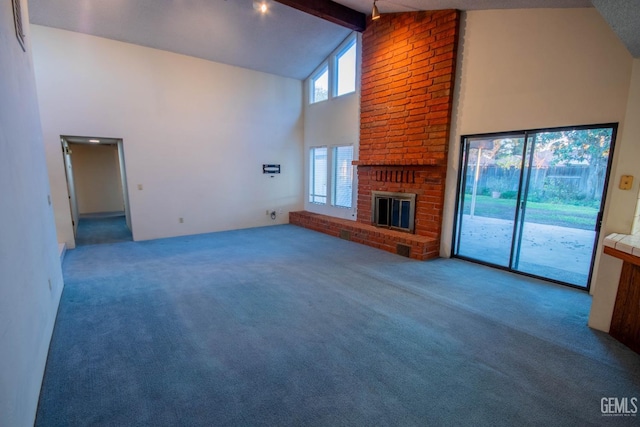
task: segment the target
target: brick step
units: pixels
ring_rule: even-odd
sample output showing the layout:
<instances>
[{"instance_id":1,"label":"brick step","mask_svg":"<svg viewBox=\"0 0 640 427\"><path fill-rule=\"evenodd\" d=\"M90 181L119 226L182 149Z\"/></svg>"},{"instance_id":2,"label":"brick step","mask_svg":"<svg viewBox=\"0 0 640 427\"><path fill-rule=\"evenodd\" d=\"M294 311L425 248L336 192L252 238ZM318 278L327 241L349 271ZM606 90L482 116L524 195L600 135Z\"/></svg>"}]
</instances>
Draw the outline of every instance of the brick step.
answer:
<instances>
[{"instance_id":1,"label":"brick step","mask_svg":"<svg viewBox=\"0 0 640 427\"><path fill-rule=\"evenodd\" d=\"M381 228L358 222L328 216L305 211L298 211L289 213L289 223L344 239L384 250L393 253L409 257L418 260L425 260L439 257L439 239Z\"/></svg>"}]
</instances>

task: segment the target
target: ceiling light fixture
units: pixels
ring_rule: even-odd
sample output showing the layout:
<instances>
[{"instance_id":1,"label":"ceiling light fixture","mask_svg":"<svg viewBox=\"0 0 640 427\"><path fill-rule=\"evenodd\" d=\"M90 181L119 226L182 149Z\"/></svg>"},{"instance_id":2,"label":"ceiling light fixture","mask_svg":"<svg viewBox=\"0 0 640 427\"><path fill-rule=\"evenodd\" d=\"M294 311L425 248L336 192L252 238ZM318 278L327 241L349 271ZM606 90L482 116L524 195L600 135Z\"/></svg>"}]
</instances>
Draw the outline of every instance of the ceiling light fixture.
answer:
<instances>
[{"instance_id":1,"label":"ceiling light fixture","mask_svg":"<svg viewBox=\"0 0 640 427\"><path fill-rule=\"evenodd\" d=\"M259 12L263 14L265 14L268 10L267 2L265 1L254 0L253 5L254 9Z\"/></svg>"},{"instance_id":2,"label":"ceiling light fixture","mask_svg":"<svg viewBox=\"0 0 640 427\"><path fill-rule=\"evenodd\" d=\"M92 143L100 143L100 140L96 139L90 139L89 142Z\"/></svg>"},{"instance_id":3,"label":"ceiling light fixture","mask_svg":"<svg viewBox=\"0 0 640 427\"><path fill-rule=\"evenodd\" d=\"M380 14L378 9L376 3L377 0L374 0L373 5L371 17L372 20L376 20L380 18Z\"/></svg>"}]
</instances>

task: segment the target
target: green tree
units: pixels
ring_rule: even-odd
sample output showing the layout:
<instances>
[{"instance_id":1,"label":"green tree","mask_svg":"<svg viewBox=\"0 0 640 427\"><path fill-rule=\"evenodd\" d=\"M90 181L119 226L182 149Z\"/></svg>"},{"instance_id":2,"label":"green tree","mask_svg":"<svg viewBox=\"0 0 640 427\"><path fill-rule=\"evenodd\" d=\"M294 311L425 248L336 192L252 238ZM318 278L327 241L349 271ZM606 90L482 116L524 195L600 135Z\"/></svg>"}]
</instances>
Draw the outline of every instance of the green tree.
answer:
<instances>
[{"instance_id":1,"label":"green tree","mask_svg":"<svg viewBox=\"0 0 640 427\"><path fill-rule=\"evenodd\" d=\"M536 137L536 150L549 150L553 152L552 165L572 165L580 164L588 166L588 174L584 194L588 199L593 200L602 193L606 169L610 151L612 128L600 128L598 129L586 129L539 133Z\"/></svg>"},{"instance_id":2,"label":"green tree","mask_svg":"<svg viewBox=\"0 0 640 427\"><path fill-rule=\"evenodd\" d=\"M503 168L520 168L522 161L522 155L524 140L523 138L505 138L503 139L498 139L494 140L494 152L495 164Z\"/></svg>"}]
</instances>

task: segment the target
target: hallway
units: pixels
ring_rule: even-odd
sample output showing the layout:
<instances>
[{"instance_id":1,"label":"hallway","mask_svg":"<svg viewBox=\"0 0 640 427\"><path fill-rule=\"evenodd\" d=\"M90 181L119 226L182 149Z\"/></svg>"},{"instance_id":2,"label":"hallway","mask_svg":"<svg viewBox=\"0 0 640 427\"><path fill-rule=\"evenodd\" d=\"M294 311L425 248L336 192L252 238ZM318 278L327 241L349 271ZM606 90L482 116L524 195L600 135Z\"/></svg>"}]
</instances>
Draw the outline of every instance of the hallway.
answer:
<instances>
[{"instance_id":1,"label":"hallway","mask_svg":"<svg viewBox=\"0 0 640 427\"><path fill-rule=\"evenodd\" d=\"M132 241L132 234L126 224L126 219L123 213L115 213L111 214L93 214L81 215L78 225L76 239L76 246L80 246L110 243L115 243Z\"/></svg>"}]
</instances>

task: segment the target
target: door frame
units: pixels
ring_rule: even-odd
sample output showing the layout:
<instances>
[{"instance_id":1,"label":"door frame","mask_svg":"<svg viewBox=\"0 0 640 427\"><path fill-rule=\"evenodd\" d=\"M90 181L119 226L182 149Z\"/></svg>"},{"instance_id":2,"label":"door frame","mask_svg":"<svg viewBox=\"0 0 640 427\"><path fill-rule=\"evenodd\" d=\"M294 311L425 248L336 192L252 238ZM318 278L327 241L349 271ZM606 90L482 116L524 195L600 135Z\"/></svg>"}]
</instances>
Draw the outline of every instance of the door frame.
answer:
<instances>
[{"instance_id":1,"label":"door frame","mask_svg":"<svg viewBox=\"0 0 640 427\"><path fill-rule=\"evenodd\" d=\"M76 237L79 218L79 213L76 192L71 155L71 150L65 137L61 135L61 140L65 170L66 182L67 182L68 198L70 210L74 241Z\"/></svg>"},{"instance_id":2,"label":"door frame","mask_svg":"<svg viewBox=\"0 0 640 427\"><path fill-rule=\"evenodd\" d=\"M68 143L78 144L97 145L93 143L89 140L98 140L104 143L113 144L117 146L120 177L122 186L125 216L127 226L133 235L130 204L129 200L124 152L123 138L87 137L81 136L61 135L60 137L62 146L67 182L68 195L69 199L74 238L75 242L79 217L79 213L76 193L71 154L71 150Z\"/></svg>"},{"instance_id":3,"label":"door frame","mask_svg":"<svg viewBox=\"0 0 640 427\"><path fill-rule=\"evenodd\" d=\"M607 198L619 122L585 125L540 128L486 133L466 134L460 136L460 153L458 161L458 172L455 204L450 257L457 258L502 270L555 283L589 292L591 285L594 266ZM482 138L497 138L515 135L524 135L525 141L517 200L521 201L524 187L528 188L529 184L523 182L525 171L525 158L527 154L527 141L531 134L572 130L585 130L599 128L611 128L612 132L602 192L602 197L596 219L594 243L588 272L587 283L585 287L517 270L512 269L515 232L522 228L520 211L520 207L516 208L516 213L514 219L514 234L512 238L511 255L507 267L457 254L459 247L458 230L460 225L461 217L459 210L461 194L466 185L465 164L466 155L465 144L465 139ZM531 152L533 154L534 145Z\"/></svg>"}]
</instances>

